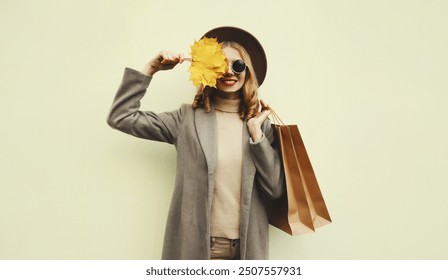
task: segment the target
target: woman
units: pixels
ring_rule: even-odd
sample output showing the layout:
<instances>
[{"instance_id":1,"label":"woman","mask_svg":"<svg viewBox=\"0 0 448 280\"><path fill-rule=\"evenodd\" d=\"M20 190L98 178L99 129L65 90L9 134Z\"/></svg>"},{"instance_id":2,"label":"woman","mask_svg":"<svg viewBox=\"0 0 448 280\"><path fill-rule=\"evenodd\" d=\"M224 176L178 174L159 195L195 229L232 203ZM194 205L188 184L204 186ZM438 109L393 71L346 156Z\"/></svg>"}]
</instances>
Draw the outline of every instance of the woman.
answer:
<instances>
[{"instance_id":1,"label":"woman","mask_svg":"<svg viewBox=\"0 0 448 280\"><path fill-rule=\"evenodd\" d=\"M215 38L222 43L223 51L229 63L229 69L224 76L216 81L216 89L209 87L200 87L192 105L183 105L176 111L161 113L139 111L140 103L152 78L158 71L171 69L186 59L184 55L163 51L147 63L141 72L127 68L108 117L108 124L114 128L137 137L174 144L177 151L176 181L166 227L162 259L268 259L268 221L261 197L273 199L282 196L281 181L283 176L280 158L271 145L274 139L272 130L268 119L269 109L260 113L257 89L264 79L266 72L266 60L264 52L258 41L246 31L232 27L219 27L206 33L204 37Z\"/></svg>"}]
</instances>

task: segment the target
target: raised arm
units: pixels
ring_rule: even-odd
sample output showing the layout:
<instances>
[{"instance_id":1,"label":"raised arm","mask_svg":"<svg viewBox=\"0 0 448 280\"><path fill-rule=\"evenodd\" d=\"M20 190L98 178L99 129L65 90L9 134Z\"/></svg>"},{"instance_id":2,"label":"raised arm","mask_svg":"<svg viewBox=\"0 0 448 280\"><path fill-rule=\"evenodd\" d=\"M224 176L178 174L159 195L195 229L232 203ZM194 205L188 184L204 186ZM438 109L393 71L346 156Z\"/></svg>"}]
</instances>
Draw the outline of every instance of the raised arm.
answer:
<instances>
[{"instance_id":1,"label":"raised arm","mask_svg":"<svg viewBox=\"0 0 448 280\"><path fill-rule=\"evenodd\" d=\"M163 51L147 63L141 72L128 68L125 69L122 81L114 99L111 109L107 118L107 122L111 127L131 135L141 138L165 142L173 144L175 142L181 127L185 107L181 107L179 110L157 114L150 111L140 111L141 100L145 94L154 74L158 71L171 69L183 60L183 55L174 55L169 52Z\"/></svg>"}]
</instances>

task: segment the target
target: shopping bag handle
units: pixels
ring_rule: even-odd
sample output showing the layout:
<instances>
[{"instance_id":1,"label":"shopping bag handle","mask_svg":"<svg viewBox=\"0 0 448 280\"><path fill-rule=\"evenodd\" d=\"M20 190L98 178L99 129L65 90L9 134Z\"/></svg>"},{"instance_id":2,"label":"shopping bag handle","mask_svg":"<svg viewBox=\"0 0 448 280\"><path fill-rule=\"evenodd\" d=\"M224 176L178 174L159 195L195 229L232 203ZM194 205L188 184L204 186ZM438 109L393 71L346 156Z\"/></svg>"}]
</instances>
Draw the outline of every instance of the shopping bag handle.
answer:
<instances>
[{"instance_id":1,"label":"shopping bag handle","mask_svg":"<svg viewBox=\"0 0 448 280\"><path fill-rule=\"evenodd\" d=\"M285 125L283 121L282 121L278 115L271 107L267 107L266 109L268 109L271 113L272 119L272 123L276 125Z\"/></svg>"}]
</instances>

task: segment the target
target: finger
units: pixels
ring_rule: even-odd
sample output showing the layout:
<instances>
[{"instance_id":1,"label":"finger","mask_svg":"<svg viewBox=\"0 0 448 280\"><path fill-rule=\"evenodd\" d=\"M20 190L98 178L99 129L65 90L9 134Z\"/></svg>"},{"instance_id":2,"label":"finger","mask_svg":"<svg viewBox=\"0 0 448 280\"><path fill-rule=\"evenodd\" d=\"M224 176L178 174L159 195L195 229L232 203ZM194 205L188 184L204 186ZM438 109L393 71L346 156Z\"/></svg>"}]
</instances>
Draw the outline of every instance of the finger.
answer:
<instances>
[{"instance_id":1,"label":"finger","mask_svg":"<svg viewBox=\"0 0 448 280\"><path fill-rule=\"evenodd\" d=\"M182 62L181 61L184 56L184 54L178 53L171 53L171 60L176 63Z\"/></svg>"},{"instance_id":2,"label":"finger","mask_svg":"<svg viewBox=\"0 0 448 280\"><path fill-rule=\"evenodd\" d=\"M162 56L161 63L164 64L168 61L168 51L164 50L161 52L161 58Z\"/></svg>"},{"instance_id":3,"label":"finger","mask_svg":"<svg viewBox=\"0 0 448 280\"><path fill-rule=\"evenodd\" d=\"M267 109L261 113L263 114L261 115L265 116L266 119L270 114L271 113L269 109Z\"/></svg>"},{"instance_id":4,"label":"finger","mask_svg":"<svg viewBox=\"0 0 448 280\"><path fill-rule=\"evenodd\" d=\"M270 114L270 113L269 109L267 109L263 111L256 117L258 122L262 123L267 119Z\"/></svg>"},{"instance_id":5,"label":"finger","mask_svg":"<svg viewBox=\"0 0 448 280\"><path fill-rule=\"evenodd\" d=\"M260 100L261 107L262 111L269 110L270 109L268 104L267 104L262 100Z\"/></svg>"},{"instance_id":6,"label":"finger","mask_svg":"<svg viewBox=\"0 0 448 280\"><path fill-rule=\"evenodd\" d=\"M163 61L163 51L160 51L154 59L155 60L157 60L159 62Z\"/></svg>"},{"instance_id":7,"label":"finger","mask_svg":"<svg viewBox=\"0 0 448 280\"><path fill-rule=\"evenodd\" d=\"M183 63L183 62L185 59L185 54L181 53L180 55L179 53L179 63Z\"/></svg>"},{"instance_id":8,"label":"finger","mask_svg":"<svg viewBox=\"0 0 448 280\"><path fill-rule=\"evenodd\" d=\"M184 56L183 54L171 52L169 53L170 57L170 60L177 62L176 63L180 61L182 56Z\"/></svg>"},{"instance_id":9,"label":"finger","mask_svg":"<svg viewBox=\"0 0 448 280\"><path fill-rule=\"evenodd\" d=\"M163 52L162 50L162 56L164 60L168 61L173 60L173 53L169 51L164 50Z\"/></svg>"},{"instance_id":10,"label":"finger","mask_svg":"<svg viewBox=\"0 0 448 280\"><path fill-rule=\"evenodd\" d=\"M163 58L161 62L163 64L170 64L177 63L175 56L171 51L167 51L165 50L163 51L162 52L162 58Z\"/></svg>"},{"instance_id":11,"label":"finger","mask_svg":"<svg viewBox=\"0 0 448 280\"><path fill-rule=\"evenodd\" d=\"M174 60L174 55L172 51L168 51L166 52L167 56L167 58L166 56L167 60L171 61Z\"/></svg>"}]
</instances>

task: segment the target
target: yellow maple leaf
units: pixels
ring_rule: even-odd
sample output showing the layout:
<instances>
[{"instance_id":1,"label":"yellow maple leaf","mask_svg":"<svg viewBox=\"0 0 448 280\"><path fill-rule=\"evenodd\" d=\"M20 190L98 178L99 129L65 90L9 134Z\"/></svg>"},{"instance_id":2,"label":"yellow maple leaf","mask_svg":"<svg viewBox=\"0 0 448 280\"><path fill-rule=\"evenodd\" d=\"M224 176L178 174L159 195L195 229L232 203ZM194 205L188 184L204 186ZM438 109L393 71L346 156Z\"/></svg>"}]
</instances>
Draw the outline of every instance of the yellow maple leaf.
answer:
<instances>
[{"instance_id":1,"label":"yellow maple leaf","mask_svg":"<svg viewBox=\"0 0 448 280\"><path fill-rule=\"evenodd\" d=\"M204 86L216 87L216 80L222 77L228 69L228 66L226 58L219 43L216 38L209 38L205 37L200 40L195 42L191 47L191 52L192 62L189 70L191 74L190 79L197 88L202 84Z\"/></svg>"}]
</instances>

